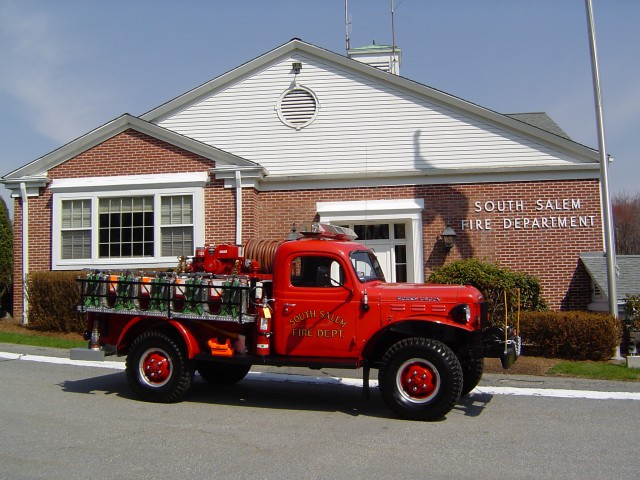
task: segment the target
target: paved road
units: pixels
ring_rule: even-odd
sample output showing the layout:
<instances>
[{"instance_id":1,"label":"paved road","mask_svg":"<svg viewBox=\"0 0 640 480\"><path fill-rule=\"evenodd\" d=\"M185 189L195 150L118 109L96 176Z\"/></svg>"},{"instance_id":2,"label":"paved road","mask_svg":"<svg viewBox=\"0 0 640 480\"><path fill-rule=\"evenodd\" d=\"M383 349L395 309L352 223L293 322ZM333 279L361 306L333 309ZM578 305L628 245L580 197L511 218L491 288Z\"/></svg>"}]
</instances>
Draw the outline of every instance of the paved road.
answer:
<instances>
[{"instance_id":1,"label":"paved road","mask_svg":"<svg viewBox=\"0 0 640 480\"><path fill-rule=\"evenodd\" d=\"M478 391L463 399L444 421L431 423L409 422L393 418L374 389L369 403L363 400L359 388L332 380L321 382L262 381L257 373L232 388L214 390L198 378L186 401L172 405L150 404L133 400L122 370L6 359L0 362L0 426L0 479L114 479L183 478L296 479L423 478L448 479L635 478L640 470L640 383L607 382L487 375ZM605 400L511 395L501 394L511 388L557 391L631 392L628 400ZM0 345L0 351L63 356L64 352ZM328 379L336 372L295 371Z\"/></svg>"}]
</instances>

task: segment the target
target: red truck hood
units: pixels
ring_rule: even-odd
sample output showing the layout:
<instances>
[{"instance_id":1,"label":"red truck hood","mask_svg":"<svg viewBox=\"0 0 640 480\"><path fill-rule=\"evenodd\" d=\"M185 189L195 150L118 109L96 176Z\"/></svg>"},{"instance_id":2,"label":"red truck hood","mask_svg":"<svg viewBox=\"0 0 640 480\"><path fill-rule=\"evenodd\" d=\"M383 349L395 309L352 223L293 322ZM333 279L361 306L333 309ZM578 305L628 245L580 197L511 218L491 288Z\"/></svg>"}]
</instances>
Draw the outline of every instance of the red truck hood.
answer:
<instances>
[{"instance_id":1,"label":"red truck hood","mask_svg":"<svg viewBox=\"0 0 640 480\"><path fill-rule=\"evenodd\" d=\"M484 301L482 294L475 288L471 286L426 284L416 283L379 283L374 286L366 287L368 292L369 296L377 294L379 295L378 301L390 301L432 303L476 303Z\"/></svg>"}]
</instances>

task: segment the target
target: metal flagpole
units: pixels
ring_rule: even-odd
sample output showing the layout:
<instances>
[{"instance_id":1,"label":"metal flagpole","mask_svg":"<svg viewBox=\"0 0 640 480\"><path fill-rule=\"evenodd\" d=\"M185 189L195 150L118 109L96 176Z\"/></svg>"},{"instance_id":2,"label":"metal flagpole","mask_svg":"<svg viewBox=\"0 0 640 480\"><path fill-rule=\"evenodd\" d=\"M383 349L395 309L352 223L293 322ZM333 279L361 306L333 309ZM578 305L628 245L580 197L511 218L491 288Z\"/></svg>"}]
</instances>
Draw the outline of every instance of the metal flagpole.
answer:
<instances>
[{"instance_id":1,"label":"metal flagpole","mask_svg":"<svg viewBox=\"0 0 640 480\"><path fill-rule=\"evenodd\" d=\"M606 151L604 129L604 120L598 66L595 32L595 26L591 0L585 0L588 19L590 48L593 82L593 86L597 120L598 142L600 157L600 164L601 192L604 227L607 271L609 307L609 311L613 316L618 317L615 263L615 246L612 222L612 213L609 190L608 177L608 157ZM618 351L616 356L620 356Z\"/></svg>"}]
</instances>

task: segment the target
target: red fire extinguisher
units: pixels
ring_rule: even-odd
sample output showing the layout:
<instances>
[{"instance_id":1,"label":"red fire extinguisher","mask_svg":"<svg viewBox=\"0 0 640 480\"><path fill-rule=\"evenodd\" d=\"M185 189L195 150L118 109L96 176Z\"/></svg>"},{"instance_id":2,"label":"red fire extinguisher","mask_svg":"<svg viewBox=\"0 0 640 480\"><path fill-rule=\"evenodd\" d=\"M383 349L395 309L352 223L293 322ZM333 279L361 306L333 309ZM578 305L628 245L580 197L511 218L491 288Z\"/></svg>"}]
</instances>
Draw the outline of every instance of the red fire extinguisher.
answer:
<instances>
[{"instance_id":1,"label":"red fire extinguisher","mask_svg":"<svg viewBox=\"0 0 640 480\"><path fill-rule=\"evenodd\" d=\"M256 355L266 356L270 354L271 321L271 310L267 305L260 307L261 313L256 324Z\"/></svg>"}]
</instances>

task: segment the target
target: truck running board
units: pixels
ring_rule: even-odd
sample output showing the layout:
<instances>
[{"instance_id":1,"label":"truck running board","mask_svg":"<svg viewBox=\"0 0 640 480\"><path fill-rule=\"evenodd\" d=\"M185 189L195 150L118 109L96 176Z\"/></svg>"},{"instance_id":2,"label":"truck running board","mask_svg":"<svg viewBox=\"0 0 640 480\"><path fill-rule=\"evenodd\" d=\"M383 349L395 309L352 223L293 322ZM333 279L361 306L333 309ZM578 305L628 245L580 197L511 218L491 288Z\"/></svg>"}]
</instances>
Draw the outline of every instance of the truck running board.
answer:
<instances>
[{"instance_id":1,"label":"truck running board","mask_svg":"<svg viewBox=\"0 0 640 480\"><path fill-rule=\"evenodd\" d=\"M301 356L293 357L270 355L270 356L240 355L236 355L229 357L214 356L207 354L199 354L194 357L195 362L209 362L235 364L254 365L300 367L315 369L328 368L357 369L361 366L357 359L345 358L319 357L303 357Z\"/></svg>"}]
</instances>

